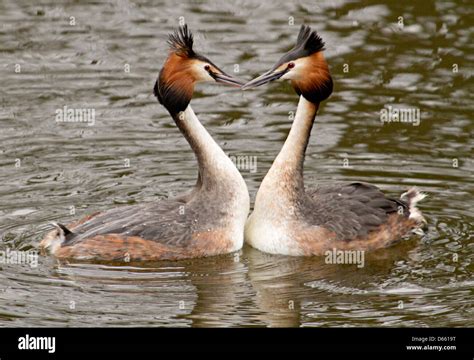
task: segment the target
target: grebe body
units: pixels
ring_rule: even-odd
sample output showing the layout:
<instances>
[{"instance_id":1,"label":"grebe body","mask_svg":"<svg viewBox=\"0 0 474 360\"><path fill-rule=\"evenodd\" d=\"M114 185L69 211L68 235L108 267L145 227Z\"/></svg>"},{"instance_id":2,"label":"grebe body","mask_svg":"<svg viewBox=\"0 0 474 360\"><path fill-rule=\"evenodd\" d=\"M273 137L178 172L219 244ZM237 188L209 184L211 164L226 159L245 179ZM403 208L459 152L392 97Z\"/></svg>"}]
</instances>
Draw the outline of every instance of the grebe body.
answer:
<instances>
[{"instance_id":1,"label":"grebe body","mask_svg":"<svg viewBox=\"0 0 474 360\"><path fill-rule=\"evenodd\" d=\"M324 44L321 38L307 26L302 26L295 47L282 57L271 70L244 85L242 89L258 86L277 79L290 80L293 87L300 97L296 114L288 136L281 150L261 184L256 197L254 209L246 223L245 240L254 247L264 252L297 256L306 255L322 255L327 251L335 248L339 250L371 250L388 246L398 241L404 235L411 231L422 227L425 221L415 204L426 196L413 187L399 199L387 198L375 185L360 182L325 185L318 186L314 189L305 189L303 178L303 163L312 128L320 103L329 97L332 91L333 85L328 66L323 56Z\"/></svg>"},{"instance_id":2,"label":"grebe body","mask_svg":"<svg viewBox=\"0 0 474 360\"><path fill-rule=\"evenodd\" d=\"M154 92L160 102L167 108L176 124L196 155L199 168L197 182L193 190L185 195L152 203L121 207L90 215L74 223L67 225L55 224L55 229L46 235L41 242L41 247L58 258L68 258L84 260L115 260L119 261L172 260L210 256L229 253L242 248L244 226L249 210L249 196L245 182L235 166L198 120L190 105L195 83L205 81L223 83L238 86L242 83L226 74L205 57L194 52L192 35L185 26L170 36L171 51L155 85Z\"/></svg>"}]
</instances>

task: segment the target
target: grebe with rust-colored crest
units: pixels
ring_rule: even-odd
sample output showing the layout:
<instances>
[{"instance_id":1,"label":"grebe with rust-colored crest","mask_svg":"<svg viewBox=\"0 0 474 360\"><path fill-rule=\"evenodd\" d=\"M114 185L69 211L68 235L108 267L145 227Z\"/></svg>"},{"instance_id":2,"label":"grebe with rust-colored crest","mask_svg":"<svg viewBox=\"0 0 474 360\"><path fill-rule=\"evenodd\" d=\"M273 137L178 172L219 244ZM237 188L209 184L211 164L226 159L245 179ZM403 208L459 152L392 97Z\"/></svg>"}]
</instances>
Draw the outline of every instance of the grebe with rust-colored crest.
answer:
<instances>
[{"instance_id":1,"label":"grebe with rust-colored crest","mask_svg":"<svg viewBox=\"0 0 474 360\"><path fill-rule=\"evenodd\" d=\"M199 167L197 183L192 191L180 197L144 204L121 207L88 216L77 222L67 225L55 224L55 229L47 234L41 242L41 247L59 258L69 258L85 260L122 260L129 261L152 260L173 260L209 256L234 252L242 247L244 226L249 212L249 197L247 187L239 171L199 121L189 104L192 98L195 84L199 82L214 82L238 86L243 85L240 81L226 74L208 59L193 50L193 36L185 25L169 37L170 53L161 71L154 87L154 93L160 102L168 111L195 153Z\"/></svg>"},{"instance_id":2,"label":"grebe with rust-colored crest","mask_svg":"<svg viewBox=\"0 0 474 360\"><path fill-rule=\"evenodd\" d=\"M328 65L323 55L324 43L319 35L308 26L303 25L300 30L295 47L287 53L267 72L244 85L242 89L256 87L277 79L290 80L294 89L300 97L296 114L288 136L281 150L264 179L257 193L254 210L247 221L245 232L245 240L254 247L268 253L291 255L320 255L335 248L339 250L368 250L385 247L395 242L412 230L418 229L424 225L425 220L415 205L426 196L415 188L411 188L398 199L387 198L376 186L362 182L333 184L326 186L319 186L311 190L305 190L303 178L303 163L312 128L320 103L329 97L332 92L333 84Z\"/></svg>"}]
</instances>

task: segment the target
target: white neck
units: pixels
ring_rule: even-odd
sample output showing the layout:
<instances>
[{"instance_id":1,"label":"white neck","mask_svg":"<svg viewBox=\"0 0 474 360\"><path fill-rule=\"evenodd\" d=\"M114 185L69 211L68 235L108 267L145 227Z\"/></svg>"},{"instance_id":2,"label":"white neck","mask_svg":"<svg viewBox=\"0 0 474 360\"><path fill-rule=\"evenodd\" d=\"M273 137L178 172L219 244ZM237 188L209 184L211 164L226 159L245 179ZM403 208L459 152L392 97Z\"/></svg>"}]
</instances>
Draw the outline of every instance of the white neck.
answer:
<instances>
[{"instance_id":1,"label":"white neck","mask_svg":"<svg viewBox=\"0 0 474 360\"><path fill-rule=\"evenodd\" d=\"M303 166L305 154L312 128L319 104L315 104L306 100L302 95L300 98L295 117L288 136L280 152L274 161L267 175L262 183L262 187L265 186L269 188L280 188L284 186L286 190L290 190L294 192L304 191L303 176Z\"/></svg>"},{"instance_id":2,"label":"white neck","mask_svg":"<svg viewBox=\"0 0 474 360\"><path fill-rule=\"evenodd\" d=\"M199 167L199 176L197 186L206 189L214 189L230 182L237 182L238 186L242 186L246 187L244 180L232 162L203 126L198 119L190 105L186 109L175 117L175 122L190 145L196 155Z\"/></svg>"},{"instance_id":3,"label":"white neck","mask_svg":"<svg viewBox=\"0 0 474 360\"><path fill-rule=\"evenodd\" d=\"M296 207L305 196L303 177L303 165L306 148L309 140L311 130L319 104L310 103L301 95L295 118L288 136L281 150L261 184L257 194L254 209L246 224L245 237L249 244L265 252L279 254L302 255L301 249L295 245L294 235L291 231L291 227L294 220L295 211Z\"/></svg>"}]
</instances>

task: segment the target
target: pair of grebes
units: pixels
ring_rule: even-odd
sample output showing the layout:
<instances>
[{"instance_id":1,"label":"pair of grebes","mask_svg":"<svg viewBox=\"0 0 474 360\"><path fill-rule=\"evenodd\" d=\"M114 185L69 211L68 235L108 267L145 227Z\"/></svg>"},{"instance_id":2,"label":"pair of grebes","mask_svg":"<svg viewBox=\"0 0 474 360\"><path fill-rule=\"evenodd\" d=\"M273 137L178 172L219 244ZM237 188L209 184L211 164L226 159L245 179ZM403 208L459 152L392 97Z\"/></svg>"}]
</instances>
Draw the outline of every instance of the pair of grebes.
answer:
<instances>
[{"instance_id":1,"label":"pair of grebes","mask_svg":"<svg viewBox=\"0 0 474 360\"><path fill-rule=\"evenodd\" d=\"M154 94L168 111L195 154L199 167L197 183L189 193L172 199L118 208L92 214L76 222L66 225L54 223L55 228L41 241L41 247L58 258L89 260L118 260L137 261L173 260L211 256L230 253L241 249L245 241L252 246L266 253L300 256L321 255L328 250L370 250L386 247L396 242L408 233L423 227L425 220L415 205L425 196L414 187L397 199L388 198L376 186L360 182L319 185L312 189L305 189L303 177L303 163L312 127L320 104L332 94L333 84L328 65L323 54L324 43L319 35L308 26L301 26L295 46L278 61L269 71L245 84L238 79L228 75L207 58L193 50L193 37L186 24L169 36L170 51L154 87ZM282 148L262 182L257 194L253 211L249 217L250 199L246 183L233 163L201 124L190 105L195 85L200 82L214 82L249 89L278 79L289 80L299 99L297 111L288 136Z\"/></svg>"}]
</instances>

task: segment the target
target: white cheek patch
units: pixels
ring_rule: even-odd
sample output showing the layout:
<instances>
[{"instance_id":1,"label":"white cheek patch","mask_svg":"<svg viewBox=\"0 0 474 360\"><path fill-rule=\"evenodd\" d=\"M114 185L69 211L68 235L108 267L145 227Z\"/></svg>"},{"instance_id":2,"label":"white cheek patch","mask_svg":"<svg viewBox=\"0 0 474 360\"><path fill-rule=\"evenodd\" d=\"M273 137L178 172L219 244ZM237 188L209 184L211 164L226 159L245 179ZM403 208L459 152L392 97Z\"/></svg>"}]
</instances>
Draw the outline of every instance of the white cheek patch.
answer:
<instances>
[{"instance_id":1,"label":"white cheek patch","mask_svg":"<svg viewBox=\"0 0 474 360\"><path fill-rule=\"evenodd\" d=\"M51 223L55 228L54 230L49 232L41 242L40 245L44 250L54 255L58 249L59 250L65 241L65 234L63 230L57 223L51 222Z\"/></svg>"},{"instance_id":2,"label":"white cheek patch","mask_svg":"<svg viewBox=\"0 0 474 360\"><path fill-rule=\"evenodd\" d=\"M293 61L290 61L296 65L291 69L284 75L280 79L286 80L290 80L299 79L303 77L304 77L305 73L304 69L310 64L307 64L308 59L306 56L305 58L301 58Z\"/></svg>"},{"instance_id":3,"label":"white cheek patch","mask_svg":"<svg viewBox=\"0 0 474 360\"><path fill-rule=\"evenodd\" d=\"M195 76L196 82L207 82L214 81L214 80L204 68L206 64L202 62L196 61L191 65L193 75Z\"/></svg>"}]
</instances>

